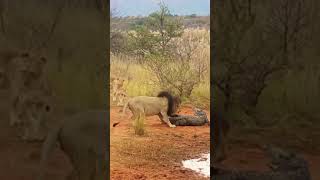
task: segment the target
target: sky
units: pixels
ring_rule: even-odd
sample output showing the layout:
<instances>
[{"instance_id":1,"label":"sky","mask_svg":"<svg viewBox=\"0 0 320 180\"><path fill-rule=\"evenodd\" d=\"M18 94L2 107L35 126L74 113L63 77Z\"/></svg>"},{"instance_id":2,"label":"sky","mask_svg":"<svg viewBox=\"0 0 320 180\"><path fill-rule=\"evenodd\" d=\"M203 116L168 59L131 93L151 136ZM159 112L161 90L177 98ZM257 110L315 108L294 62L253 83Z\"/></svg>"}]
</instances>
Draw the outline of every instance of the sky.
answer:
<instances>
[{"instance_id":1,"label":"sky","mask_svg":"<svg viewBox=\"0 0 320 180\"><path fill-rule=\"evenodd\" d=\"M117 14L121 16L136 16L140 15L142 16L146 16L153 12L158 10L159 8L158 4L159 0L111 0L110 2L111 10L116 9ZM171 13L171 14L186 15L194 14L201 15L209 15L210 13L210 0L163 0L164 3L168 6Z\"/></svg>"}]
</instances>

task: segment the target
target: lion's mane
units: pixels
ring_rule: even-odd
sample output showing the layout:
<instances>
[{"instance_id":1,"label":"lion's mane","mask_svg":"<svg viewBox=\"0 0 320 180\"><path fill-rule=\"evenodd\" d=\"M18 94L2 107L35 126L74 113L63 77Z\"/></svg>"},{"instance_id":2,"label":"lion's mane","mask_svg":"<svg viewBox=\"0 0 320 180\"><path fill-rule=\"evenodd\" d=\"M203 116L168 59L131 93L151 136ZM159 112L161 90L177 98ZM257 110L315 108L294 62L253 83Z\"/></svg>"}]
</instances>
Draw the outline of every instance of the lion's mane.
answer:
<instances>
[{"instance_id":1,"label":"lion's mane","mask_svg":"<svg viewBox=\"0 0 320 180\"><path fill-rule=\"evenodd\" d=\"M159 97L163 97L167 98L168 102L168 107L167 114L168 116L172 116L175 112L174 111L174 103L176 103L174 98L172 94L170 92L166 91L162 91L156 96Z\"/></svg>"}]
</instances>

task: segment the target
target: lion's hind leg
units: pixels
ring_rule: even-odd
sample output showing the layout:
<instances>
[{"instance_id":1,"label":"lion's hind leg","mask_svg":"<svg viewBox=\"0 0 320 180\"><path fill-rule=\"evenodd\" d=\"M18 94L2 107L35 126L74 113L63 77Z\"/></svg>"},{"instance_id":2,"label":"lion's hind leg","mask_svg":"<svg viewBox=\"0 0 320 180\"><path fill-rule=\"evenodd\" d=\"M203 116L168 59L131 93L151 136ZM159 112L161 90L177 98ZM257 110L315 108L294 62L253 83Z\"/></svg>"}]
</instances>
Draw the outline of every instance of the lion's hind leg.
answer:
<instances>
[{"instance_id":1,"label":"lion's hind leg","mask_svg":"<svg viewBox=\"0 0 320 180\"><path fill-rule=\"evenodd\" d=\"M138 118L139 118L139 113L136 111L132 111L132 113L131 120L134 121Z\"/></svg>"},{"instance_id":2,"label":"lion's hind leg","mask_svg":"<svg viewBox=\"0 0 320 180\"><path fill-rule=\"evenodd\" d=\"M136 120L139 118L140 118L141 114L145 112L144 111L143 107L135 106L134 106L129 103L128 102L128 106L130 110L132 113L131 120L135 121Z\"/></svg>"}]
</instances>

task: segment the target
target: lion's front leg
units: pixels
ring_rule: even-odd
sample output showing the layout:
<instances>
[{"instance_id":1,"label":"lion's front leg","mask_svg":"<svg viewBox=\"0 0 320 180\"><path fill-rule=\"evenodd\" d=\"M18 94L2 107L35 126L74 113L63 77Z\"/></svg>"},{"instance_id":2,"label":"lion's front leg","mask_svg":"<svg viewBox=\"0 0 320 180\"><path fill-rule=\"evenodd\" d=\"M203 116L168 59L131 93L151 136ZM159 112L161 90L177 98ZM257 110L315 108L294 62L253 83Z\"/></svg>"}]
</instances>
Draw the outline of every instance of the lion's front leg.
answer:
<instances>
[{"instance_id":1,"label":"lion's front leg","mask_svg":"<svg viewBox=\"0 0 320 180\"><path fill-rule=\"evenodd\" d=\"M177 127L174 125L173 126L169 120L168 116L166 112L161 112L161 113L163 120L169 127L173 128Z\"/></svg>"},{"instance_id":2,"label":"lion's front leg","mask_svg":"<svg viewBox=\"0 0 320 180\"><path fill-rule=\"evenodd\" d=\"M166 123L163 119L163 115L162 117L161 113L158 114L160 120L162 124L166 124Z\"/></svg>"}]
</instances>

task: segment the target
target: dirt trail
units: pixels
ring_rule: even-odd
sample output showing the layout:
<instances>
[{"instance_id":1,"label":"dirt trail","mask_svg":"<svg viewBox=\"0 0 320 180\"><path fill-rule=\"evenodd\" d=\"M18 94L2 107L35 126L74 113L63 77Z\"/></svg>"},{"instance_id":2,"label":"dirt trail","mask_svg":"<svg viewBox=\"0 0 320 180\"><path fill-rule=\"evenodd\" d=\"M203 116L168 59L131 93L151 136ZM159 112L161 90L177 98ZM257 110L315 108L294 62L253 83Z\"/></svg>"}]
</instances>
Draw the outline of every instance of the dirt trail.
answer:
<instances>
[{"instance_id":1,"label":"dirt trail","mask_svg":"<svg viewBox=\"0 0 320 180\"><path fill-rule=\"evenodd\" d=\"M121 117L119 112L120 108L112 108L111 113L111 155L111 178L116 180L125 179L194 179L208 179L190 170L183 168L181 161L187 159L198 157L201 153L205 153L209 152L210 146L210 129L209 125L193 127L190 126L184 127L169 128L166 124L161 124L161 123L157 116L148 117L145 122L147 134L142 137L135 136L132 125L131 117L131 113L127 112L126 117ZM194 114L191 108L186 107L181 110L180 114ZM120 121L121 123L117 126L112 128L112 124ZM208 116L211 115L207 111Z\"/></svg>"}]
</instances>

